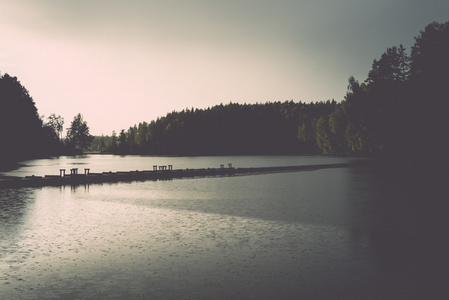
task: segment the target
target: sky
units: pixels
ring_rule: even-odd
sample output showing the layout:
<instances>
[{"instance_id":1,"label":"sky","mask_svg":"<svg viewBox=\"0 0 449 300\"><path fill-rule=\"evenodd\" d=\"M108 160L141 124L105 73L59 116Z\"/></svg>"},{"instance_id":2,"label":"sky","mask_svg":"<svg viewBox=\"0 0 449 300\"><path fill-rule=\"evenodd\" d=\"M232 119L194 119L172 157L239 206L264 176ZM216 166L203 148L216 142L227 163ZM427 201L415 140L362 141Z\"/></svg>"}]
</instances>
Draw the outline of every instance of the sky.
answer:
<instances>
[{"instance_id":1,"label":"sky","mask_svg":"<svg viewBox=\"0 0 449 300\"><path fill-rule=\"evenodd\" d=\"M343 100L346 91L348 78L352 75L361 82L365 80L374 60L390 47L403 44L409 51L416 37L430 22L449 22L449 1L443 0L213 0L0 0L0 73L16 76L34 99L39 114L47 118L52 112L63 117L67 129L76 114L81 113L94 135L109 135L144 121L150 122L171 112L193 107L200 109L228 103L260 103L291 100L298 102Z\"/></svg>"}]
</instances>

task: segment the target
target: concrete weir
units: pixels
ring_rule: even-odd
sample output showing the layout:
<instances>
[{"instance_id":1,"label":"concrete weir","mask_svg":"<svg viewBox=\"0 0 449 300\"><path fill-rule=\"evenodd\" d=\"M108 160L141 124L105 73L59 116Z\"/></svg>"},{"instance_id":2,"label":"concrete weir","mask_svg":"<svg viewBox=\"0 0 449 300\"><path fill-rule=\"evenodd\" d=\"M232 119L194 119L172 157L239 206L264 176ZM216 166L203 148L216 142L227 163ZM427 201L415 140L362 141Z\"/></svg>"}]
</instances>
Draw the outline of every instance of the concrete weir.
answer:
<instances>
[{"instance_id":1,"label":"concrete weir","mask_svg":"<svg viewBox=\"0 0 449 300\"><path fill-rule=\"evenodd\" d=\"M66 174L64 169L60 169L60 175L55 175L16 177L0 178L0 188L29 187L60 186L66 185L95 184L136 181L157 180L167 180L185 178L205 177L230 176L260 174L288 172L307 171L330 168L339 168L349 166L349 163L339 163L335 164L310 165L296 166L259 167L251 168L234 168L230 163L226 169L222 164L219 168L185 169L173 169L173 165L165 166L153 166L153 170L145 170L92 173L89 168L84 169L84 173L79 174L77 168L70 169L70 174Z\"/></svg>"}]
</instances>

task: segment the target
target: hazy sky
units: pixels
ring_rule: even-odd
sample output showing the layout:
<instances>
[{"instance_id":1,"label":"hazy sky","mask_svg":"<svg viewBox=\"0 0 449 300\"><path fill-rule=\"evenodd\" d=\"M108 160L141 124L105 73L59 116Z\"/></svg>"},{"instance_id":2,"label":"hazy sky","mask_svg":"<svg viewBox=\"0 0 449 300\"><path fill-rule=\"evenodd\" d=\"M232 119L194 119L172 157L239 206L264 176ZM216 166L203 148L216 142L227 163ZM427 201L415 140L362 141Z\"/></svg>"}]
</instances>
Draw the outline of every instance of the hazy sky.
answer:
<instances>
[{"instance_id":1,"label":"hazy sky","mask_svg":"<svg viewBox=\"0 0 449 300\"><path fill-rule=\"evenodd\" d=\"M339 101L345 96L348 76L354 75L359 81L364 81L374 59L379 57L387 48L401 43L409 50L420 30L433 21L444 22L449 21L449 0L298 0L294 1L238 0L186 0L182 1L158 0L0 0L0 72L16 76L29 91L35 102L40 115L58 114L64 116L66 128L77 113L82 112L93 134L110 134L143 121L149 122L174 110L179 111L186 108L203 108L229 102L248 103L291 100L308 102L332 99Z\"/></svg>"}]
</instances>

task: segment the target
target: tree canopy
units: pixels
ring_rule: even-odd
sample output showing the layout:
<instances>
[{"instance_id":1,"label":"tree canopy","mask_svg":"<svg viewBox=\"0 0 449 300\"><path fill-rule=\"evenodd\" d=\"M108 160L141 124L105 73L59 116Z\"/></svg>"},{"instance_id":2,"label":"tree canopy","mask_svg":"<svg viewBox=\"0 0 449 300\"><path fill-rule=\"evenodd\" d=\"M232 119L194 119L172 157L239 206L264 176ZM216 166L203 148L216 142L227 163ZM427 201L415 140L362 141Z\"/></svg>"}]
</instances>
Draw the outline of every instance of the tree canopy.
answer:
<instances>
[{"instance_id":1,"label":"tree canopy","mask_svg":"<svg viewBox=\"0 0 449 300\"><path fill-rule=\"evenodd\" d=\"M403 45L389 47L378 59L374 59L366 80L361 83L352 76L348 79L348 91L342 102L333 101L305 103L292 101L247 105L231 103L206 109L186 109L180 112L174 112L149 123L144 122L121 131L118 140L114 141L104 136L101 151L110 151L114 153L151 154L211 154L304 154L308 153L365 155L416 156L432 153L443 153L447 150L446 141L448 124L449 80L449 23L430 23L415 39L410 55Z\"/></svg>"},{"instance_id":2,"label":"tree canopy","mask_svg":"<svg viewBox=\"0 0 449 300\"><path fill-rule=\"evenodd\" d=\"M31 158L54 156L64 154L72 154L76 148L81 150L86 149L92 139L89 133L89 129L86 122L83 121L81 115L76 116L69 131L67 138L63 141L62 134L64 120L60 115L53 114L48 117L45 123L39 115L34 102L27 89L22 85L18 79L7 74L0 76L0 162L3 164Z\"/></svg>"},{"instance_id":3,"label":"tree canopy","mask_svg":"<svg viewBox=\"0 0 449 300\"><path fill-rule=\"evenodd\" d=\"M63 119L55 114L49 115L47 124L39 117L33 99L17 79L6 74L0 77L0 126L1 158L6 159L16 159L65 153L75 153L88 149L92 142L91 150L121 154L197 155L321 154L376 155L414 158L443 156L448 152L449 104L449 23L434 22L425 27L416 38L409 54L403 45L389 47L378 59L374 59L366 80L360 83L354 76L349 77L346 96L339 103L333 100L307 103L290 101L249 104L222 104L204 109L187 108L179 112L174 111L151 122L143 122L108 136L97 137L94 141L81 114L76 115L68 129L66 138L62 139Z\"/></svg>"},{"instance_id":4,"label":"tree canopy","mask_svg":"<svg viewBox=\"0 0 449 300\"><path fill-rule=\"evenodd\" d=\"M51 129L44 126L37 112L34 101L25 87L23 87L16 77L12 77L7 74L3 74L0 78L0 160L5 161L11 161L39 156L44 156L53 152L55 142L55 136Z\"/></svg>"},{"instance_id":5,"label":"tree canopy","mask_svg":"<svg viewBox=\"0 0 449 300\"><path fill-rule=\"evenodd\" d=\"M86 121L83 120L83 116L79 112L74 118L69 128L67 128L67 140L68 144L72 146L74 149L82 151L88 148L92 142L93 138L89 132L89 128Z\"/></svg>"}]
</instances>

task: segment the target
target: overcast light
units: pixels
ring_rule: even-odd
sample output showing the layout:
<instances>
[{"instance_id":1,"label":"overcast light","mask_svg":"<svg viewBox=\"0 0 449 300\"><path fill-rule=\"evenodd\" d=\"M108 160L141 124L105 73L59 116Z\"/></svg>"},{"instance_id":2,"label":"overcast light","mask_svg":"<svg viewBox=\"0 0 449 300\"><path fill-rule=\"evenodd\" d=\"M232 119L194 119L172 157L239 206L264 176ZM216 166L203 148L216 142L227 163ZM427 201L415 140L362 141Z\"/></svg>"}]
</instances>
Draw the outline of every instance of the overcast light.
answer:
<instances>
[{"instance_id":1,"label":"overcast light","mask_svg":"<svg viewBox=\"0 0 449 300\"><path fill-rule=\"evenodd\" d=\"M65 118L67 126L78 112L83 114L91 129L92 134L110 134L143 121L149 122L172 111L187 108L203 108L229 102L248 103L291 100L308 102L332 99L342 100L346 91L347 79L352 74L362 82L366 77L373 59L378 57L389 47L402 44L409 49L415 36L431 21L446 22L449 2L441 0L419 1L394 0L368 1L348 0L338 1L102 1L0 0L0 72L16 76L29 91L41 115L59 114Z\"/></svg>"}]
</instances>

